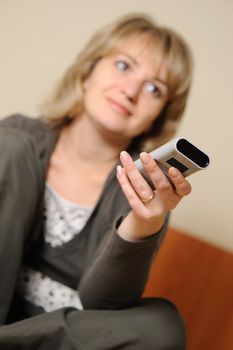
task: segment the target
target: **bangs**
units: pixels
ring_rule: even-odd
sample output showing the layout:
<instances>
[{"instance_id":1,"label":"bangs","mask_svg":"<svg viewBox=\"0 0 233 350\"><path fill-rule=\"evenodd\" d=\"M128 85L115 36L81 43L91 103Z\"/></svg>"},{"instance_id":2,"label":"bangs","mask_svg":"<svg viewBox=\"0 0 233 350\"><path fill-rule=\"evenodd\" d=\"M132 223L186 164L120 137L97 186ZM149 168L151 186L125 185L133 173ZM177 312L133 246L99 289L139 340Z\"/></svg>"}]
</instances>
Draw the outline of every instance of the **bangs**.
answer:
<instances>
[{"instance_id":1,"label":"bangs","mask_svg":"<svg viewBox=\"0 0 233 350\"><path fill-rule=\"evenodd\" d=\"M151 49L152 53L154 51L161 54L161 60L164 56L164 50L160 42L159 38L154 32L152 35L152 30L144 31L143 32L139 29L136 31L131 28L124 28L124 30L118 32L106 41L103 46L101 52L102 57L119 52L122 48L124 46L129 42L131 47L134 45L139 47L139 50L143 52L145 50Z\"/></svg>"}]
</instances>

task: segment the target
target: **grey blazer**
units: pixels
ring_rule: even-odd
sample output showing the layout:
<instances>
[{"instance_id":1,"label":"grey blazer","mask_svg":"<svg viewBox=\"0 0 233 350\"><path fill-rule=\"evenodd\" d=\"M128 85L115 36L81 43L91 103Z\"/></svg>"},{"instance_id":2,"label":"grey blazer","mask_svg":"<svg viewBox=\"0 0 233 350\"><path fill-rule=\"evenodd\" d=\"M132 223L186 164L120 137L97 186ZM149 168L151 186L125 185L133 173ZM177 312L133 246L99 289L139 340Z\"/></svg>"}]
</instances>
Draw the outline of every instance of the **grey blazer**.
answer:
<instances>
[{"instance_id":1,"label":"grey blazer","mask_svg":"<svg viewBox=\"0 0 233 350\"><path fill-rule=\"evenodd\" d=\"M121 309L137 304L141 298L147 279L153 257L159 246L166 231L168 218L160 232L156 233L149 238L139 242L128 242L122 239L117 233L117 228L122 219L131 210L116 179L114 168L109 175L93 213L81 233L61 247L53 248L44 242L43 235L43 186L40 194L41 198L41 205L31 231L39 231L39 236L33 243L29 252L24 259L36 269L65 284L79 291L80 298L85 309ZM38 119L34 119L18 114L8 117L0 122L0 127L17 128L28 134L34 140L38 153L44 185L49 160L59 136L60 129L46 126Z\"/></svg>"}]
</instances>

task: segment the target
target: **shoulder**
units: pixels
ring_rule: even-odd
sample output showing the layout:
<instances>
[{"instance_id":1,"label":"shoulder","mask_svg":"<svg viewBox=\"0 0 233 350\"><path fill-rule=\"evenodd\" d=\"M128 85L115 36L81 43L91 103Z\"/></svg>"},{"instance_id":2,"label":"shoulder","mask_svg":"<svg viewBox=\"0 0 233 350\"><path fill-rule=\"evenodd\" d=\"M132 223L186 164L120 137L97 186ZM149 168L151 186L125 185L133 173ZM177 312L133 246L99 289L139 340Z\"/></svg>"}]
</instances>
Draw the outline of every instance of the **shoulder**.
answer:
<instances>
[{"instance_id":1,"label":"shoulder","mask_svg":"<svg viewBox=\"0 0 233 350\"><path fill-rule=\"evenodd\" d=\"M4 127L17 129L22 131L28 134L33 138L36 143L46 143L51 139L56 139L59 130L46 124L39 118L34 118L21 114L13 114L1 120L0 121L0 127Z\"/></svg>"},{"instance_id":2,"label":"shoulder","mask_svg":"<svg viewBox=\"0 0 233 350\"><path fill-rule=\"evenodd\" d=\"M17 129L30 133L35 133L43 130L47 128L46 127L39 118L34 118L20 114L14 114L5 118L0 121L0 126L3 127L8 127Z\"/></svg>"},{"instance_id":3,"label":"shoulder","mask_svg":"<svg viewBox=\"0 0 233 350\"><path fill-rule=\"evenodd\" d=\"M34 118L20 114L14 114L10 116L1 120L0 123L0 127L14 128L23 132L30 136L34 141L38 151L39 157L45 170L48 164L49 158L56 144L57 140L59 136L60 130L59 128L49 126L42 122L40 118Z\"/></svg>"}]
</instances>

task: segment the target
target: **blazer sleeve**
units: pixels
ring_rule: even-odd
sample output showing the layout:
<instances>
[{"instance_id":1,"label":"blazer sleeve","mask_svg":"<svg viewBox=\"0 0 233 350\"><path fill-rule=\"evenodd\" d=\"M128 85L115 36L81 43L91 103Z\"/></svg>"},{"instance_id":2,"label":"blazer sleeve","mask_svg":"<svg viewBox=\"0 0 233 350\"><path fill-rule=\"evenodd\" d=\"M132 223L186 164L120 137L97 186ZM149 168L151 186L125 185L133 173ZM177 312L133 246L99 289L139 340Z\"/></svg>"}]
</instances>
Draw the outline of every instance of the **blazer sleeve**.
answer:
<instances>
[{"instance_id":1,"label":"blazer sleeve","mask_svg":"<svg viewBox=\"0 0 233 350\"><path fill-rule=\"evenodd\" d=\"M140 300L146 284L150 268L154 255L158 248L166 231L168 222L168 216L166 219L164 225L160 231L147 239L136 242L130 242L123 239L117 234L117 229L123 217L116 220L113 230L106 235L107 239L102 243L96 255L91 264L81 278L78 289L80 298L84 309L120 309L129 307L137 304Z\"/></svg>"}]
</instances>

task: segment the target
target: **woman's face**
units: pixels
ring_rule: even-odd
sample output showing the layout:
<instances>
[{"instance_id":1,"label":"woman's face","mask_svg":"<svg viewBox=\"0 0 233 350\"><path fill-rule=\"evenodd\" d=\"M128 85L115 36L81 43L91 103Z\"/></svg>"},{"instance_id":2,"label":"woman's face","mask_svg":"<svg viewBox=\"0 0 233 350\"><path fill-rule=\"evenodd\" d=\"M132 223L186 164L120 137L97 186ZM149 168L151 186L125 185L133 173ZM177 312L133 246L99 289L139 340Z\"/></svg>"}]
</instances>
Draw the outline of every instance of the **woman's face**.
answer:
<instances>
[{"instance_id":1,"label":"woman's face","mask_svg":"<svg viewBox=\"0 0 233 350\"><path fill-rule=\"evenodd\" d=\"M100 130L104 130L120 138L130 140L148 130L153 122L159 115L168 99L167 73L166 58L162 57L159 51L152 48L152 45L146 46L141 39L126 40L118 52L103 58L97 63L89 77L84 81L84 106L85 110L84 115L88 117Z\"/></svg>"}]
</instances>

